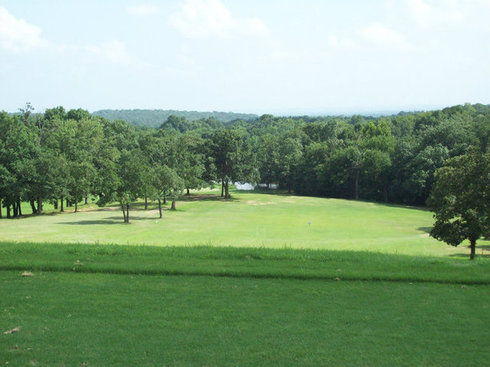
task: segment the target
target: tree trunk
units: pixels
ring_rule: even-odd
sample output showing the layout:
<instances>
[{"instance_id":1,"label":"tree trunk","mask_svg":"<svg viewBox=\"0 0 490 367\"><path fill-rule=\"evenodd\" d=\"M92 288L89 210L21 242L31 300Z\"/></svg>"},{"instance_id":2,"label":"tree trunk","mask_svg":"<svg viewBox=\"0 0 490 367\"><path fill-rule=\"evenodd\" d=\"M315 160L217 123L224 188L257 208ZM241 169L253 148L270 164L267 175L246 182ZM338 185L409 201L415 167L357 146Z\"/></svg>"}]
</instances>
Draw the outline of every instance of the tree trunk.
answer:
<instances>
[{"instance_id":1,"label":"tree trunk","mask_svg":"<svg viewBox=\"0 0 490 367\"><path fill-rule=\"evenodd\" d=\"M21 201L20 197L18 197L17 202L18 209L18 213L19 217L22 216ZM0 208L1 210L1 205Z\"/></svg>"},{"instance_id":2,"label":"tree trunk","mask_svg":"<svg viewBox=\"0 0 490 367\"><path fill-rule=\"evenodd\" d=\"M163 200L163 204L166 204L166 193L164 193Z\"/></svg>"},{"instance_id":3,"label":"tree trunk","mask_svg":"<svg viewBox=\"0 0 490 367\"><path fill-rule=\"evenodd\" d=\"M75 213L79 212L78 211L78 200L75 200Z\"/></svg>"},{"instance_id":4,"label":"tree trunk","mask_svg":"<svg viewBox=\"0 0 490 367\"><path fill-rule=\"evenodd\" d=\"M224 195L224 182L222 179L221 186L221 197L225 196Z\"/></svg>"},{"instance_id":5,"label":"tree trunk","mask_svg":"<svg viewBox=\"0 0 490 367\"><path fill-rule=\"evenodd\" d=\"M54 209L57 210L58 208L58 199L55 199L53 203Z\"/></svg>"},{"instance_id":6,"label":"tree trunk","mask_svg":"<svg viewBox=\"0 0 490 367\"><path fill-rule=\"evenodd\" d=\"M161 201L162 200L158 199L159 213L159 217L162 218L162 210Z\"/></svg>"},{"instance_id":7,"label":"tree trunk","mask_svg":"<svg viewBox=\"0 0 490 367\"><path fill-rule=\"evenodd\" d=\"M470 256L470 260L473 260L475 257L476 241L477 240L471 239L470 240L470 249L471 251Z\"/></svg>"},{"instance_id":8,"label":"tree trunk","mask_svg":"<svg viewBox=\"0 0 490 367\"><path fill-rule=\"evenodd\" d=\"M85 200L85 205L89 204L88 203L88 198L86 195Z\"/></svg>"},{"instance_id":9,"label":"tree trunk","mask_svg":"<svg viewBox=\"0 0 490 367\"><path fill-rule=\"evenodd\" d=\"M35 204L35 202L32 198L30 201L30 205L32 210L32 214L37 214L37 210Z\"/></svg>"},{"instance_id":10,"label":"tree trunk","mask_svg":"<svg viewBox=\"0 0 490 367\"><path fill-rule=\"evenodd\" d=\"M126 217L126 223L129 223L129 207L130 207L128 203L126 206L126 212L127 210Z\"/></svg>"},{"instance_id":11,"label":"tree trunk","mask_svg":"<svg viewBox=\"0 0 490 367\"><path fill-rule=\"evenodd\" d=\"M225 183L225 199L229 199L230 198L229 189L229 183L227 180Z\"/></svg>"},{"instance_id":12,"label":"tree trunk","mask_svg":"<svg viewBox=\"0 0 490 367\"><path fill-rule=\"evenodd\" d=\"M11 218L11 211L10 213L11 208L10 207L10 203L7 203L6 206L6 210L7 218Z\"/></svg>"},{"instance_id":13,"label":"tree trunk","mask_svg":"<svg viewBox=\"0 0 490 367\"><path fill-rule=\"evenodd\" d=\"M15 201L14 202L12 205L13 209L13 216L14 218L18 216L18 207Z\"/></svg>"},{"instance_id":14,"label":"tree trunk","mask_svg":"<svg viewBox=\"0 0 490 367\"><path fill-rule=\"evenodd\" d=\"M64 212L64 200L63 196L61 196L60 203L60 212Z\"/></svg>"},{"instance_id":15,"label":"tree trunk","mask_svg":"<svg viewBox=\"0 0 490 367\"><path fill-rule=\"evenodd\" d=\"M124 223L126 223L126 212L124 206L124 204L121 204L121 206L123 214Z\"/></svg>"},{"instance_id":16,"label":"tree trunk","mask_svg":"<svg viewBox=\"0 0 490 367\"><path fill-rule=\"evenodd\" d=\"M38 213L41 214L43 210L43 208L42 199L40 198L37 199L38 205Z\"/></svg>"},{"instance_id":17,"label":"tree trunk","mask_svg":"<svg viewBox=\"0 0 490 367\"><path fill-rule=\"evenodd\" d=\"M70 203L69 199L66 199L66 206L67 208L70 207Z\"/></svg>"},{"instance_id":18,"label":"tree trunk","mask_svg":"<svg viewBox=\"0 0 490 367\"><path fill-rule=\"evenodd\" d=\"M188 188L187 187L187 191L186 195L190 195L190 189Z\"/></svg>"},{"instance_id":19,"label":"tree trunk","mask_svg":"<svg viewBox=\"0 0 490 367\"><path fill-rule=\"evenodd\" d=\"M147 210L148 208L148 204L147 195L145 195L144 198L145 202L145 206L144 209Z\"/></svg>"},{"instance_id":20,"label":"tree trunk","mask_svg":"<svg viewBox=\"0 0 490 367\"><path fill-rule=\"evenodd\" d=\"M356 168L355 171L354 191L355 200L358 200L359 198L359 183L360 169Z\"/></svg>"},{"instance_id":21,"label":"tree trunk","mask_svg":"<svg viewBox=\"0 0 490 367\"><path fill-rule=\"evenodd\" d=\"M170 210L175 211L176 209L176 201L174 198L172 201Z\"/></svg>"}]
</instances>

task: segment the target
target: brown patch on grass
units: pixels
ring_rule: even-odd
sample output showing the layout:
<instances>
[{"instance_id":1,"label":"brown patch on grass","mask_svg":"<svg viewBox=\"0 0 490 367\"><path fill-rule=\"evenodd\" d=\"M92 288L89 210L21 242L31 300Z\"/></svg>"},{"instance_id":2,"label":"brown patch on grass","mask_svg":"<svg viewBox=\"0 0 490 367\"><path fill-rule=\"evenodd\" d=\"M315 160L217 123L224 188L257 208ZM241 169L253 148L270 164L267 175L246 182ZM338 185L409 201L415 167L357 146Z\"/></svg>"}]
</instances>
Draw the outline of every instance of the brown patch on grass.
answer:
<instances>
[{"instance_id":1,"label":"brown patch on grass","mask_svg":"<svg viewBox=\"0 0 490 367\"><path fill-rule=\"evenodd\" d=\"M32 277L33 275L33 273L31 272L25 271L20 275L23 277Z\"/></svg>"},{"instance_id":2,"label":"brown patch on grass","mask_svg":"<svg viewBox=\"0 0 490 367\"><path fill-rule=\"evenodd\" d=\"M19 332L20 331L20 327L15 327L17 328L14 328L10 330L3 332L4 335L7 335Z\"/></svg>"}]
</instances>

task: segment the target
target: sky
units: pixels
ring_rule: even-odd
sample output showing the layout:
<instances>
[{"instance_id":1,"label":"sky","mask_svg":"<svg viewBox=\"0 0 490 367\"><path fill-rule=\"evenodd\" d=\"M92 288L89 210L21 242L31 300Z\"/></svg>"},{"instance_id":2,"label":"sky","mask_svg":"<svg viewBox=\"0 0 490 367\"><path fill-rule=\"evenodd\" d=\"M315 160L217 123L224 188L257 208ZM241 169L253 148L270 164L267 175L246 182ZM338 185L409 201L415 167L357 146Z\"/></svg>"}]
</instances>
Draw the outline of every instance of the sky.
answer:
<instances>
[{"instance_id":1,"label":"sky","mask_svg":"<svg viewBox=\"0 0 490 367\"><path fill-rule=\"evenodd\" d=\"M164 109L285 114L341 114L392 111L425 110L466 103L490 103L490 0L220 0L169 0L165 1L85 0L0 0L0 110L15 112L29 101L39 113L46 108L62 105L67 109L80 107L92 111L103 109Z\"/></svg>"}]
</instances>

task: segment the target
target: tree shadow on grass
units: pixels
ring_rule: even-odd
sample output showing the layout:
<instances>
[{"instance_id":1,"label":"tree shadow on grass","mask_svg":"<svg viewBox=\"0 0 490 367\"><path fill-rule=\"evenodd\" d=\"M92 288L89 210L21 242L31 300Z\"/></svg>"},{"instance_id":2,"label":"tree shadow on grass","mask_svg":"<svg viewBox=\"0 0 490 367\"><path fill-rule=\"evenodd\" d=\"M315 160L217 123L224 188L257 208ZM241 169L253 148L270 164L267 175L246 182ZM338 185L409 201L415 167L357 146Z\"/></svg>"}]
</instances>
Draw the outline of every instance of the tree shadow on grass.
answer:
<instances>
[{"instance_id":1,"label":"tree shadow on grass","mask_svg":"<svg viewBox=\"0 0 490 367\"><path fill-rule=\"evenodd\" d=\"M145 217L135 216L137 215L132 216L130 211L130 217L129 215L130 222L134 220L135 221L153 220L158 219L158 213L156 213L156 215L152 217ZM109 217L105 218L108 220L116 221L120 220L121 221L123 220L123 216L121 214L120 218L119 216Z\"/></svg>"},{"instance_id":2,"label":"tree shadow on grass","mask_svg":"<svg viewBox=\"0 0 490 367\"><path fill-rule=\"evenodd\" d=\"M460 258L467 259L469 260L470 254L470 252L469 249L467 253L459 253L448 255L448 257ZM490 255L487 251L487 253L483 252L483 253L477 249L475 255L475 259L481 258L490 259Z\"/></svg>"},{"instance_id":3,"label":"tree shadow on grass","mask_svg":"<svg viewBox=\"0 0 490 367\"><path fill-rule=\"evenodd\" d=\"M122 217L117 221L113 220L84 220L69 222L58 223L58 224L63 225L98 225L119 224L124 224Z\"/></svg>"},{"instance_id":4,"label":"tree shadow on grass","mask_svg":"<svg viewBox=\"0 0 490 367\"><path fill-rule=\"evenodd\" d=\"M232 193L234 192L242 194L261 194L279 196L300 196L293 193L288 193L287 190L275 189L262 189L246 190L242 190L234 189Z\"/></svg>"},{"instance_id":5,"label":"tree shadow on grass","mask_svg":"<svg viewBox=\"0 0 490 367\"><path fill-rule=\"evenodd\" d=\"M121 224L125 224L123 220L123 215L120 216L108 217L104 219L96 220L84 220L68 222L57 223L63 225L67 224L70 225L102 225ZM147 220L149 221L159 219L158 216L152 217L145 217L133 216L132 217L130 213L130 223L133 221L142 221Z\"/></svg>"},{"instance_id":6,"label":"tree shadow on grass","mask_svg":"<svg viewBox=\"0 0 490 367\"><path fill-rule=\"evenodd\" d=\"M417 228L417 230L422 231L426 233L430 233L432 229L432 227L421 227Z\"/></svg>"},{"instance_id":7,"label":"tree shadow on grass","mask_svg":"<svg viewBox=\"0 0 490 367\"><path fill-rule=\"evenodd\" d=\"M186 202L203 201L220 201L224 202L233 201L239 201L239 199L235 197L232 196L231 198L227 199L224 198L219 195L213 194L191 194L189 195L183 195L177 200L177 204L180 201Z\"/></svg>"}]
</instances>

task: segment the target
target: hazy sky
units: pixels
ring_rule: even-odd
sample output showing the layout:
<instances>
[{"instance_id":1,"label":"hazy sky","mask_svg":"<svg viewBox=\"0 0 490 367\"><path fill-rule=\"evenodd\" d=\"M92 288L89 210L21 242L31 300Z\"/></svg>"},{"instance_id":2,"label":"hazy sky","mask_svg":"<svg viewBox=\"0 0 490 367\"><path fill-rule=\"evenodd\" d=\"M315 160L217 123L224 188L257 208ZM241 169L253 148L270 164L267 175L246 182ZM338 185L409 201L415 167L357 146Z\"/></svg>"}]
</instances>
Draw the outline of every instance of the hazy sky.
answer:
<instances>
[{"instance_id":1,"label":"hazy sky","mask_svg":"<svg viewBox=\"0 0 490 367\"><path fill-rule=\"evenodd\" d=\"M136 1L0 0L0 110L15 111L29 100L37 110L60 105L70 108L82 107L91 111L106 108L134 108L208 110L283 114L322 113L344 113L382 110L419 109L466 103L490 103L490 0L200 0Z\"/></svg>"}]
</instances>

